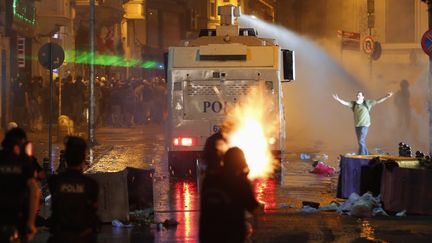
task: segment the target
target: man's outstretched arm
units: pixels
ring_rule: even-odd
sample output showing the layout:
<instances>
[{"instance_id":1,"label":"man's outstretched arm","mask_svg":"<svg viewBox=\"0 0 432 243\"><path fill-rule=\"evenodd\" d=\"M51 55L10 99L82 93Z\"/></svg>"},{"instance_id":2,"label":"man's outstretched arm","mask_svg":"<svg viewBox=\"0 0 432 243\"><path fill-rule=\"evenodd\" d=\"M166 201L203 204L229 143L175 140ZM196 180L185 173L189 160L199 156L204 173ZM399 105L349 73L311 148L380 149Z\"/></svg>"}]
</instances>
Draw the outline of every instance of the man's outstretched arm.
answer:
<instances>
[{"instance_id":1,"label":"man's outstretched arm","mask_svg":"<svg viewBox=\"0 0 432 243\"><path fill-rule=\"evenodd\" d=\"M333 94L333 98L337 101L343 105L350 107L351 105L351 103L340 98L339 98L337 94Z\"/></svg>"},{"instance_id":2,"label":"man's outstretched arm","mask_svg":"<svg viewBox=\"0 0 432 243\"><path fill-rule=\"evenodd\" d=\"M385 101L393 95L393 92L388 92L387 95L377 100L377 104L379 104Z\"/></svg>"}]
</instances>

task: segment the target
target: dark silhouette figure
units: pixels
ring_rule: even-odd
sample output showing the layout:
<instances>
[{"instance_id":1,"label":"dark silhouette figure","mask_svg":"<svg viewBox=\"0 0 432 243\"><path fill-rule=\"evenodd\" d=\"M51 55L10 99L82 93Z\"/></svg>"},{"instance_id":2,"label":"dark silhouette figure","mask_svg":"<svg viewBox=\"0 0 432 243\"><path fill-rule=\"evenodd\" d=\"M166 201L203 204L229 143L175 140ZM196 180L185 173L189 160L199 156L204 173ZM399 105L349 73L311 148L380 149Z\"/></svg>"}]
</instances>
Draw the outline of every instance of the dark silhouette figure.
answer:
<instances>
[{"instance_id":1,"label":"dark silhouette figure","mask_svg":"<svg viewBox=\"0 0 432 243\"><path fill-rule=\"evenodd\" d=\"M229 149L226 153L223 158L224 165L221 167L220 171L214 174L208 174L204 179L201 195L201 209L199 238L201 243L215 242L240 243L245 241L247 232L245 218L245 212L246 210L252 213L257 209L259 205L256 199L250 182L247 177L249 170L243 153L239 148L235 147Z\"/></svg>"},{"instance_id":2,"label":"dark silhouette figure","mask_svg":"<svg viewBox=\"0 0 432 243\"><path fill-rule=\"evenodd\" d=\"M70 243L75 242L85 243L92 242L96 242L96 233L99 227L99 221L96 212L97 212L98 186L97 182L83 174L84 164L87 146L85 141L81 138L75 137L68 137L66 142L65 157L67 165L67 170L56 176L52 176L49 180L49 187L52 197L52 205L51 209L52 213L51 228L52 235L48 242Z\"/></svg>"},{"instance_id":3,"label":"dark silhouette figure","mask_svg":"<svg viewBox=\"0 0 432 243\"><path fill-rule=\"evenodd\" d=\"M62 89L62 114L60 115L65 115L69 117L71 120L73 117L73 112L74 92L74 86L72 76L69 75L66 79L66 82L63 84Z\"/></svg>"},{"instance_id":4,"label":"dark silhouette figure","mask_svg":"<svg viewBox=\"0 0 432 243\"><path fill-rule=\"evenodd\" d=\"M222 133L220 131L216 133L207 138L204 148L202 157L204 161L206 169L205 168L206 173L215 173L221 169L223 156L223 152L221 147L226 143L226 139L224 138Z\"/></svg>"},{"instance_id":5,"label":"dark silhouette figure","mask_svg":"<svg viewBox=\"0 0 432 243\"><path fill-rule=\"evenodd\" d=\"M81 126L82 124L83 118L84 104L86 87L81 76L76 77L76 81L72 86L72 103L73 101L72 108L72 118L74 121L76 126Z\"/></svg>"},{"instance_id":6,"label":"dark silhouette figure","mask_svg":"<svg viewBox=\"0 0 432 243\"><path fill-rule=\"evenodd\" d=\"M409 83L407 80L402 80L400 83L400 90L396 92L395 100L395 104L397 108L397 116L398 118L397 129L404 138L407 136L410 128L411 114L410 100Z\"/></svg>"},{"instance_id":7,"label":"dark silhouette figure","mask_svg":"<svg viewBox=\"0 0 432 243\"><path fill-rule=\"evenodd\" d=\"M14 82L12 86L13 94L13 120L22 126L24 126L28 124L28 108L26 100L27 94L27 90L28 90L27 86L23 80L20 79L15 82Z\"/></svg>"},{"instance_id":8,"label":"dark silhouette figure","mask_svg":"<svg viewBox=\"0 0 432 243\"><path fill-rule=\"evenodd\" d=\"M36 232L35 221L40 198L39 188L36 181L36 174L31 162L31 158L24 152L24 146L27 140L27 136L23 130L19 128L13 128L7 132L1 145L3 148L0 152L0 188L1 186L0 195L0 242L26 242L31 240Z\"/></svg>"}]
</instances>

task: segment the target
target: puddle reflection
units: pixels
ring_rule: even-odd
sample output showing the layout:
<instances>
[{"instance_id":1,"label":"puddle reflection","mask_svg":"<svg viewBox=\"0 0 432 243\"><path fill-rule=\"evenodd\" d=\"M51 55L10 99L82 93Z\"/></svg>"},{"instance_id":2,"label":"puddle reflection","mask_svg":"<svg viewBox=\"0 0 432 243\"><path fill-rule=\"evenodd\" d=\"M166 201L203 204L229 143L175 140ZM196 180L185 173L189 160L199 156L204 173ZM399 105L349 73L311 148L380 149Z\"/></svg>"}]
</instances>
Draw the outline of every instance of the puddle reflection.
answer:
<instances>
[{"instance_id":1,"label":"puddle reflection","mask_svg":"<svg viewBox=\"0 0 432 243\"><path fill-rule=\"evenodd\" d=\"M368 240L369 241L386 243L387 241L380 240L376 238L374 226L372 226L368 220L359 220L361 230L360 235L360 237Z\"/></svg>"},{"instance_id":2,"label":"puddle reflection","mask_svg":"<svg viewBox=\"0 0 432 243\"><path fill-rule=\"evenodd\" d=\"M197 205L199 204L197 188L196 183L189 181L179 181L175 183L175 209L180 212L176 214L178 217L177 221L182 222L183 227L178 227L176 234L176 239L191 239L198 231L198 218Z\"/></svg>"},{"instance_id":3,"label":"puddle reflection","mask_svg":"<svg viewBox=\"0 0 432 243\"><path fill-rule=\"evenodd\" d=\"M273 179L257 179L253 181L253 184L257 200L261 203L264 204L264 209L272 209L276 208L276 188L277 184L275 180Z\"/></svg>"}]
</instances>

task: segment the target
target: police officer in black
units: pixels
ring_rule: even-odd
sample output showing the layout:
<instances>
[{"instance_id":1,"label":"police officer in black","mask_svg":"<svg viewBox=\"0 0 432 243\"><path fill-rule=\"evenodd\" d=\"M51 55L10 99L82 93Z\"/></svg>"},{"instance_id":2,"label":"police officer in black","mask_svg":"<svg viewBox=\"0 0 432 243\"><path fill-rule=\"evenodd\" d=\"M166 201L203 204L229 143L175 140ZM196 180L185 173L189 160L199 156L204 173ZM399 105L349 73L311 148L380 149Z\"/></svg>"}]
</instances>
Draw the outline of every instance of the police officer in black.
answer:
<instances>
[{"instance_id":1,"label":"police officer in black","mask_svg":"<svg viewBox=\"0 0 432 243\"><path fill-rule=\"evenodd\" d=\"M66 171L50 178L48 183L52 198L51 238L48 242L63 243L76 242L81 243L96 242L96 234L99 224L97 212L98 185L96 181L84 175L83 172L85 165L85 158L87 146L85 141L78 137L67 137L65 144L65 156L67 167Z\"/></svg>"},{"instance_id":2,"label":"police officer in black","mask_svg":"<svg viewBox=\"0 0 432 243\"><path fill-rule=\"evenodd\" d=\"M32 240L36 232L35 219L39 207L40 191L36 179L36 173L32 166L31 159L25 152L24 146L27 140L27 136L23 130L19 128L13 128L6 133L2 145L3 149L0 152L0 231L0 242L26 242Z\"/></svg>"}]
</instances>

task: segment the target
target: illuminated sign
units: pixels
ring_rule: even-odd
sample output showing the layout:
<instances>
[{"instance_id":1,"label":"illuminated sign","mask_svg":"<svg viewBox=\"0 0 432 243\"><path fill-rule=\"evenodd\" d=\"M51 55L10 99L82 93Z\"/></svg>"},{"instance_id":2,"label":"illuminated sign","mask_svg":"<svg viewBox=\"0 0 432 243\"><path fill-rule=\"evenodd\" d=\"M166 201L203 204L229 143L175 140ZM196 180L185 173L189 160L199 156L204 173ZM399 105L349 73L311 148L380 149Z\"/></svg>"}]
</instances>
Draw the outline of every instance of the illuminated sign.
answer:
<instances>
[{"instance_id":1,"label":"illuminated sign","mask_svg":"<svg viewBox=\"0 0 432 243\"><path fill-rule=\"evenodd\" d=\"M34 0L13 0L13 6L12 4L14 18L23 22L34 25L36 20L35 13L35 11Z\"/></svg>"}]
</instances>

